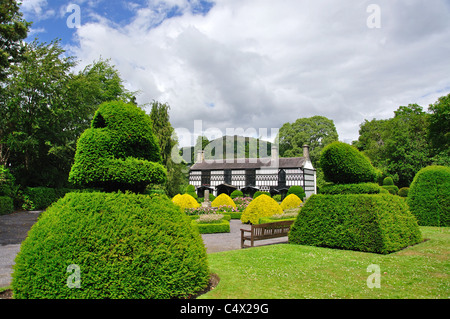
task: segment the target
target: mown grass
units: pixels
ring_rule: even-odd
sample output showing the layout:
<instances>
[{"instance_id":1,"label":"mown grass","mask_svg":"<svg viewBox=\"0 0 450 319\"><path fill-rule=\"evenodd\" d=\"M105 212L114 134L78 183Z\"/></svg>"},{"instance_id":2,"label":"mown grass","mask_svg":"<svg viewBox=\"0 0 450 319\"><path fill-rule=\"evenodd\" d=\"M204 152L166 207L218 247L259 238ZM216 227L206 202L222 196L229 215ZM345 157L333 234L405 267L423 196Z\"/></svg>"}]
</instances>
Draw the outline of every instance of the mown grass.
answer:
<instances>
[{"instance_id":1,"label":"mown grass","mask_svg":"<svg viewBox=\"0 0 450 319\"><path fill-rule=\"evenodd\" d=\"M347 299L354 298L360 299L397 298L450 298L450 228L421 227L423 236L427 241L392 254L384 255L289 244L276 245L210 254L209 259L211 271L220 277L220 283L215 289L200 297L208 299L262 299L343 298ZM381 287L370 289L367 285L367 277L373 273L367 272L367 267L372 264L380 265L381 273Z\"/></svg>"}]
</instances>

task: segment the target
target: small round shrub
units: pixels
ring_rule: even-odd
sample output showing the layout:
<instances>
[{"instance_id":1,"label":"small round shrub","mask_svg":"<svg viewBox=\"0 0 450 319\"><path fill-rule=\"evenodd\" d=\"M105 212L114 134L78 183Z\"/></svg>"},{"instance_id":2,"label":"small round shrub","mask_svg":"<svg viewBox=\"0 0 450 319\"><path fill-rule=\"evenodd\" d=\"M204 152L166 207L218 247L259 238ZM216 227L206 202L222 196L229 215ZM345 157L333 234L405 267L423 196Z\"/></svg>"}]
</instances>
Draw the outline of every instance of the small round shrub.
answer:
<instances>
[{"instance_id":1,"label":"small round shrub","mask_svg":"<svg viewBox=\"0 0 450 319\"><path fill-rule=\"evenodd\" d=\"M233 199L237 198L238 197L243 197L243 192L239 190L235 190L231 193L230 197Z\"/></svg>"},{"instance_id":2,"label":"small round shrub","mask_svg":"<svg viewBox=\"0 0 450 319\"><path fill-rule=\"evenodd\" d=\"M256 191L253 196L253 199L257 198L259 196L265 194L263 195L271 196L269 192L260 191Z\"/></svg>"},{"instance_id":3,"label":"small round shrub","mask_svg":"<svg viewBox=\"0 0 450 319\"><path fill-rule=\"evenodd\" d=\"M296 208L300 207L302 203L301 199L296 195L295 194L291 194L287 196L280 205L281 209L284 211L289 209Z\"/></svg>"},{"instance_id":4,"label":"small round shrub","mask_svg":"<svg viewBox=\"0 0 450 319\"><path fill-rule=\"evenodd\" d=\"M394 185L394 181L393 181L392 177L387 177L385 178L384 178L383 182L383 186L390 186Z\"/></svg>"},{"instance_id":5,"label":"small round shrub","mask_svg":"<svg viewBox=\"0 0 450 319\"><path fill-rule=\"evenodd\" d=\"M393 185L383 185L382 188L387 190L390 194L394 195L398 195L397 194L399 190L397 186Z\"/></svg>"},{"instance_id":6,"label":"small round shrub","mask_svg":"<svg viewBox=\"0 0 450 319\"><path fill-rule=\"evenodd\" d=\"M320 165L323 170L325 180L337 184L352 184L370 182L375 182L379 176L380 172L373 167L369 159L354 147L348 144L340 142L333 142L325 147L322 152L320 158Z\"/></svg>"},{"instance_id":7,"label":"small round shrub","mask_svg":"<svg viewBox=\"0 0 450 319\"><path fill-rule=\"evenodd\" d=\"M69 193L43 213L28 234L15 261L12 285L15 299L155 299L186 298L207 287L209 274L206 251L198 231L192 227L190 219L166 198L158 196L154 196L117 193ZM73 283L71 265L76 265L80 271L80 288L69 288L68 283Z\"/></svg>"},{"instance_id":8,"label":"small round shrub","mask_svg":"<svg viewBox=\"0 0 450 319\"><path fill-rule=\"evenodd\" d=\"M231 197L224 193L222 193L213 200L211 204L212 207L229 206L235 208L236 208L236 204L235 203L231 198Z\"/></svg>"},{"instance_id":9,"label":"small round shrub","mask_svg":"<svg viewBox=\"0 0 450 319\"><path fill-rule=\"evenodd\" d=\"M265 194L261 194L261 195L254 199L250 203L247 207L242 214L241 220L244 224L249 222L253 224L258 224L261 217L270 217L276 215L283 214L283 211L278 203L274 199L269 196Z\"/></svg>"},{"instance_id":10,"label":"small round shrub","mask_svg":"<svg viewBox=\"0 0 450 319\"><path fill-rule=\"evenodd\" d=\"M281 202L281 195L279 194L277 194L271 197L278 202Z\"/></svg>"},{"instance_id":11,"label":"small round shrub","mask_svg":"<svg viewBox=\"0 0 450 319\"><path fill-rule=\"evenodd\" d=\"M306 196L305 192L303 188L304 187L298 186L291 186L288 191L287 195L294 194L300 198L300 199L304 199Z\"/></svg>"},{"instance_id":12,"label":"small round shrub","mask_svg":"<svg viewBox=\"0 0 450 319\"><path fill-rule=\"evenodd\" d=\"M408 197L409 188L408 187L404 187L400 189L399 188L398 194L400 197L404 197L404 198Z\"/></svg>"},{"instance_id":13,"label":"small round shrub","mask_svg":"<svg viewBox=\"0 0 450 319\"><path fill-rule=\"evenodd\" d=\"M197 200L198 198L198 193L197 195L195 186L191 185L188 185L186 189L186 194L188 194L192 196L193 198Z\"/></svg>"},{"instance_id":14,"label":"small round shrub","mask_svg":"<svg viewBox=\"0 0 450 319\"><path fill-rule=\"evenodd\" d=\"M183 210L191 208L196 208L200 207L200 205L192 196L188 194L184 194L182 195L178 194L172 198L172 202L176 205L183 209Z\"/></svg>"},{"instance_id":15,"label":"small round shrub","mask_svg":"<svg viewBox=\"0 0 450 319\"><path fill-rule=\"evenodd\" d=\"M450 167L444 166L430 166L420 170L414 178L409 191L407 199L408 204L412 213L417 217L419 225L424 226L429 226L450 227Z\"/></svg>"}]
</instances>

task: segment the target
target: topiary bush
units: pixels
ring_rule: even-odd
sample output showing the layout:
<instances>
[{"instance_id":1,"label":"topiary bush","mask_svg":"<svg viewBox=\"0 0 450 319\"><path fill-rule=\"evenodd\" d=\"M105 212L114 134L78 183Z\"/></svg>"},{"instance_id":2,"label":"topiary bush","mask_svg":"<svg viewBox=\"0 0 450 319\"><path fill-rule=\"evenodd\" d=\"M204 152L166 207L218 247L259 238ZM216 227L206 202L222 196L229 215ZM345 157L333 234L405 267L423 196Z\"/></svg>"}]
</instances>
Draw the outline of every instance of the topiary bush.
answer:
<instances>
[{"instance_id":1,"label":"topiary bush","mask_svg":"<svg viewBox=\"0 0 450 319\"><path fill-rule=\"evenodd\" d=\"M259 196L265 194L263 195L271 196L270 193L271 192L260 191L256 191L253 196L253 199L257 198Z\"/></svg>"},{"instance_id":2,"label":"topiary bush","mask_svg":"<svg viewBox=\"0 0 450 319\"><path fill-rule=\"evenodd\" d=\"M188 194L182 194L184 195L177 194L179 195L174 196L172 200L172 202L183 210L192 208L196 208L200 207L200 205L192 196Z\"/></svg>"},{"instance_id":3,"label":"topiary bush","mask_svg":"<svg viewBox=\"0 0 450 319\"><path fill-rule=\"evenodd\" d=\"M99 193L81 194L69 193L43 213L29 232L27 239L23 242L14 267L12 286L15 299L138 299L187 298L208 286L209 274L206 251L199 233L191 224L191 220L165 197L115 193ZM67 270L72 264L80 268L80 288L68 288L71 273Z\"/></svg>"},{"instance_id":4,"label":"topiary bush","mask_svg":"<svg viewBox=\"0 0 450 319\"><path fill-rule=\"evenodd\" d=\"M188 185L186 189L186 194L188 194L192 196L193 198L197 200L198 198L198 194L196 192L195 186L191 185Z\"/></svg>"},{"instance_id":5,"label":"topiary bush","mask_svg":"<svg viewBox=\"0 0 450 319\"><path fill-rule=\"evenodd\" d=\"M320 190L320 194L338 195L339 194L377 194L382 193L382 187L375 183L360 183L358 184L330 184L322 186Z\"/></svg>"},{"instance_id":6,"label":"topiary bush","mask_svg":"<svg viewBox=\"0 0 450 319\"><path fill-rule=\"evenodd\" d=\"M288 191L287 195L294 194L302 200L303 199L306 197L305 191L304 191L303 187L299 186L291 186Z\"/></svg>"},{"instance_id":7,"label":"topiary bush","mask_svg":"<svg viewBox=\"0 0 450 319\"><path fill-rule=\"evenodd\" d=\"M409 190L407 201L411 211L417 218L419 225L426 226L431 226L450 227L450 167L444 166L430 166L420 170L414 178Z\"/></svg>"},{"instance_id":8,"label":"topiary bush","mask_svg":"<svg viewBox=\"0 0 450 319\"><path fill-rule=\"evenodd\" d=\"M399 197L386 194L371 195L360 194L356 195L314 195L310 197L303 207L289 233L289 242L297 244L344 249L385 254L394 252L422 241L422 236L415 217L411 214L405 201Z\"/></svg>"},{"instance_id":9,"label":"topiary bush","mask_svg":"<svg viewBox=\"0 0 450 319\"><path fill-rule=\"evenodd\" d=\"M383 186L390 186L394 185L394 181L393 181L392 177L387 177L385 178L384 178L383 182Z\"/></svg>"},{"instance_id":10,"label":"topiary bush","mask_svg":"<svg viewBox=\"0 0 450 319\"><path fill-rule=\"evenodd\" d=\"M230 196L233 200L234 199L238 197L242 197L244 196L242 191L238 190L234 190L231 194Z\"/></svg>"},{"instance_id":11,"label":"topiary bush","mask_svg":"<svg viewBox=\"0 0 450 319\"><path fill-rule=\"evenodd\" d=\"M13 199L9 197L5 196L0 196L0 215L4 215L12 213L14 210L14 208Z\"/></svg>"},{"instance_id":12,"label":"topiary bush","mask_svg":"<svg viewBox=\"0 0 450 319\"><path fill-rule=\"evenodd\" d=\"M260 218L265 217L270 217L270 216L283 214L283 211L278 203L273 199L269 195L262 194L251 201L247 207L244 211L241 216L241 220L244 224L249 222L253 224L258 224Z\"/></svg>"},{"instance_id":13,"label":"topiary bush","mask_svg":"<svg viewBox=\"0 0 450 319\"><path fill-rule=\"evenodd\" d=\"M95 114L91 124L91 128L86 130L78 140L74 164L69 175L69 181L75 185L85 187L98 187L107 191L126 190L131 190L135 192L143 192L148 184L163 184L166 180L166 169L160 164L161 158L158 142L152 130L152 122L150 116L136 106L119 101L102 103Z\"/></svg>"},{"instance_id":14,"label":"topiary bush","mask_svg":"<svg viewBox=\"0 0 450 319\"><path fill-rule=\"evenodd\" d=\"M398 195L398 196L406 198L407 196L408 198L409 188L410 187L404 187L400 189L399 188Z\"/></svg>"},{"instance_id":15,"label":"topiary bush","mask_svg":"<svg viewBox=\"0 0 450 319\"><path fill-rule=\"evenodd\" d=\"M325 180L337 184L355 184L357 183L376 182L377 178L380 173L378 170L373 167L369 159L354 147L348 144L340 142L333 142L325 147L322 152L320 158L320 165L323 171Z\"/></svg>"},{"instance_id":16,"label":"topiary bush","mask_svg":"<svg viewBox=\"0 0 450 319\"><path fill-rule=\"evenodd\" d=\"M211 204L212 207L229 206L235 208L236 208L236 204L235 203L231 198L231 197L224 193L222 193L213 200Z\"/></svg>"},{"instance_id":17,"label":"topiary bush","mask_svg":"<svg viewBox=\"0 0 450 319\"><path fill-rule=\"evenodd\" d=\"M296 195L294 194L290 194L284 199L280 205L281 209L284 211L289 209L296 208L300 207L302 203L301 199Z\"/></svg>"}]
</instances>

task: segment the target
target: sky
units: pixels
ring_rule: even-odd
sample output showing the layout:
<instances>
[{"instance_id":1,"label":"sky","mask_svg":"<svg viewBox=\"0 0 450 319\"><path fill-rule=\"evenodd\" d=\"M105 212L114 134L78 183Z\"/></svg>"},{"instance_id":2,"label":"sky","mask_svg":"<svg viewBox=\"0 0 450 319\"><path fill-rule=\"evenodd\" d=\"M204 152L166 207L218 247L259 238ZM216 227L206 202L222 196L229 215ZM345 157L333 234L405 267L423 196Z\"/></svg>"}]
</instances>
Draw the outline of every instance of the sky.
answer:
<instances>
[{"instance_id":1,"label":"sky","mask_svg":"<svg viewBox=\"0 0 450 319\"><path fill-rule=\"evenodd\" d=\"M367 120L392 118L397 107L417 103L426 109L440 97L450 93L450 0L319 0L133 0L22 0L21 10L26 20L34 22L27 41L38 40L47 43L58 37L68 54L76 57L78 61L77 71L101 58L110 59L119 71L127 89L140 92L136 99L140 105L154 100L171 105L170 119L179 136L180 146L192 145L199 134L206 133L209 138L241 131L245 135L272 140L277 131L285 123L301 118L322 115L334 121L340 140L349 143L358 139L360 124Z\"/></svg>"}]
</instances>

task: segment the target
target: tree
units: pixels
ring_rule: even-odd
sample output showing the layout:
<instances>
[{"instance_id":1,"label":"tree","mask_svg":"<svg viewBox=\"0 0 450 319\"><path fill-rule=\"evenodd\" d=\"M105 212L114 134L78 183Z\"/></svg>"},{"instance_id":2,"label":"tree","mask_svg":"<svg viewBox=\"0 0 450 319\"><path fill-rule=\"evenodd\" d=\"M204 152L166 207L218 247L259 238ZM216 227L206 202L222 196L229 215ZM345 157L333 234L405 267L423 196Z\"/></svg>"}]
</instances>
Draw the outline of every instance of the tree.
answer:
<instances>
[{"instance_id":1,"label":"tree","mask_svg":"<svg viewBox=\"0 0 450 319\"><path fill-rule=\"evenodd\" d=\"M423 111L422 107L416 104L411 104L407 106L401 106L394 112L395 116L387 120L379 120L365 121L361 126L359 140L353 143L359 150L369 157L374 166L381 170L384 174L384 177L388 175L392 176L399 187L408 187L412 181L417 171L431 163L429 145L427 137L427 131L429 115Z\"/></svg>"},{"instance_id":2,"label":"tree","mask_svg":"<svg viewBox=\"0 0 450 319\"><path fill-rule=\"evenodd\" d=\"M169 113L170 107L167 103L163 104L157 101L153 101L151 107L150 117L153 123L154 132L159 141L159 146L161 150L162 163L167 170L167 181L165 184L166 191L170 197L172 197L180 193L182 186L188 183L185 175L183 172L187 165L179 158L178 153L176 154L177 158L174 162L172 150L178 150L178 141L174 130L170 122L170 118Z\"/></svg>"},{"instance_id":3,"label":"tree","mask_svg":"<svg viewBox=\"0 0 450 319\"><path fill-rule=\"evenodd\" d=\"M22 61L11 66L10 75L4 82L0 104L0 165L10 165L18 183L24 186L37 186L60 187L65 185L74 157L77 139L83 131L89 127L93 115L99 104L111 99L127 99L131 94L124 87L117 71L106 61L101 60L96 62L77 74L72 74L72 69L76 64L74 57L64 57L65 53L57 40L48 44L35 41L26 45Z\"/></svg>"},{"instance_id":4,"label":"tree","mask_svg":"<svg viewBox=\"0 0 450 319\"><path fill-rule=\"evenodd\" d=\"M279 146L280 156L285 157L303 156L303 145L307 144L310 148L310 157L314 167L319 167L320 154L323 148L327 145L338 140L338 134L333 121L323 116L316 116L309 118L302 118L298 119L293 123L285 123L280 130L279 135Z\"/></svg>"},{"instance_id":5,"label":"tree","mask_svg":"<svg viewBox=\"0 0 450 319\"><path fill-rule=\"evenodd\" d=\"M429 110L432 114L429 116L428 139L430 142L432 150L431 151L434 163L436 164L450 166L450 93L446 96L440 97L437 102L429 106Z\"/></svg>"},{"instance_id":6,"label":"tree","mask_svg":"<svg viewBox=\"0 0 450 319\"><path fill-rule=\"evenodd\" d=\"M0 82L6 79L8 70L11 64L19 61L24 49L22 42L27 36L29 27L31 24L23 19L23 15L19 10L19 4L14 0L3 0L0 4Z\"/></svg>"}]
</instances>

